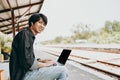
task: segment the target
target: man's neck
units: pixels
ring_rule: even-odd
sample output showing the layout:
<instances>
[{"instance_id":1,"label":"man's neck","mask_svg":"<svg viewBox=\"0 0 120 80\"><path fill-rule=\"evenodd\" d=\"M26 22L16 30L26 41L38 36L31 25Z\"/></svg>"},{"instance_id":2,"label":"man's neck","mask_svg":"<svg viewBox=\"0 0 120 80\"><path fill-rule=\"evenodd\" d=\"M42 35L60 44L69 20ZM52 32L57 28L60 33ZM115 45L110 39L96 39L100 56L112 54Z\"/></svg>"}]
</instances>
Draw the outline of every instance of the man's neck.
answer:
<instances>
[{"instance_id":1,"label":"man's neck","mask_svg":"<svg viewBox=\"0 0 120 80\"><path fill-rule=\"evenodd\" d=\"M37 34L32 28L31 26L30 29L36 37Z\"/></svg>"}]
</instances>

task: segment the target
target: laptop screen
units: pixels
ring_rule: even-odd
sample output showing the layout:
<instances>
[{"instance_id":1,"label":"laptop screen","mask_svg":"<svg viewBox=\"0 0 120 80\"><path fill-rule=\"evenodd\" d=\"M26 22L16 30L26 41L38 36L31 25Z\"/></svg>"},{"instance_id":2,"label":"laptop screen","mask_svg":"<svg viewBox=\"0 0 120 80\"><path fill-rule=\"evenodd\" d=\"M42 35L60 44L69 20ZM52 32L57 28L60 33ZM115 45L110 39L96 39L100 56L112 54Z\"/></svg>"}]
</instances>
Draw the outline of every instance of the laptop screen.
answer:
<instances>
[{"instance_id":1,"label":"laptop screen","mask_svg":"<svg viewBox=\"0 0 120 80\"><path fill-rule=\"evenodd\" d=\"M64 65L66 62L71 52L71 50L69 49L63 49L63 50L60 55L57 61L58 62Z\"/></svg>"}]
</instances>

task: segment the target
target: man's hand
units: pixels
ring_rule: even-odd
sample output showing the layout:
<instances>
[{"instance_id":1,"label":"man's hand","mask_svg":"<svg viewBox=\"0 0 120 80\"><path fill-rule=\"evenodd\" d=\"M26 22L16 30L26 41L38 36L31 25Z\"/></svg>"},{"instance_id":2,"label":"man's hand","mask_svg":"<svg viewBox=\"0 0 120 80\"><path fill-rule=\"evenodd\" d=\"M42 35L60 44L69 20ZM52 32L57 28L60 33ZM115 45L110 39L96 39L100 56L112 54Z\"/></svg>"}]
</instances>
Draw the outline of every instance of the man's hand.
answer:
<instances>
[{"instance_id":1,"label":"man's hand","mask_svg":"<svg viewBox=\"0 0 120 80\"><path fill-rule=\"evenodd\" d=\"M56 62L50 59L46 59L38 61L40 62L39 65L39 67L47 67L52 66L56 64Z\"/></svg>"},{"instance_id":2,"label":"man's hand","mask_svg":"<svg viewBox=\"0 0 120 80\"><path fill-rule=\"evenodd\" d=\"M53 60L49 59L42 59L44 60L40 60L40 62L46 63Z\"/></svg>"}]
</instances>

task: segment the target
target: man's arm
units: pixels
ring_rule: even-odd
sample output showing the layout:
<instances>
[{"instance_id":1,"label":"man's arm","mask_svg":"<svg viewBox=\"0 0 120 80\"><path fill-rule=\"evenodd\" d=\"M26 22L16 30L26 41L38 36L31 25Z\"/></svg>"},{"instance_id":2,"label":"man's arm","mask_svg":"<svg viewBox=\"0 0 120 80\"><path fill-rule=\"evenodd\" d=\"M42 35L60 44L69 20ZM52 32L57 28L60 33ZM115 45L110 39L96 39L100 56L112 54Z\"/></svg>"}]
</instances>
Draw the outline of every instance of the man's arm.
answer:
<instances>
[{"instance_id":1,"label":"man's arm","mask_svg":"<svg viewBox=\"0 0 120 80\"><path fill-rule=\"evenodd\" d=\"M39 68L51 66L55 64L56 64L53 60L49 59L40 60L39 58L39 60L35 59L33 64L30 69L31 70L38 69Z\"/></svg>"}]
</instances>

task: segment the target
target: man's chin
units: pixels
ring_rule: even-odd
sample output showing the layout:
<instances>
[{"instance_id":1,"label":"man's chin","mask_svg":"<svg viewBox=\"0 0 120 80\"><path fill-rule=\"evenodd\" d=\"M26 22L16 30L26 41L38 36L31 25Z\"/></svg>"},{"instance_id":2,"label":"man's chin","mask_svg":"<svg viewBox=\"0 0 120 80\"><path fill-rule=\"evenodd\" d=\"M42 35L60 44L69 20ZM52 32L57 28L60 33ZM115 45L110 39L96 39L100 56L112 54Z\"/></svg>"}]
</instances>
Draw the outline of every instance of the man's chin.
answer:
<instances>
[{"instance_id":1,"label":"man's chin","mask_svg":"<svg viewBox=\"0 0 120 80\"><path fill-rule=\"evenodd\" d=\"M41 33L43 31L38 31L38 33Z\"/></svg>"}]
</instances>

